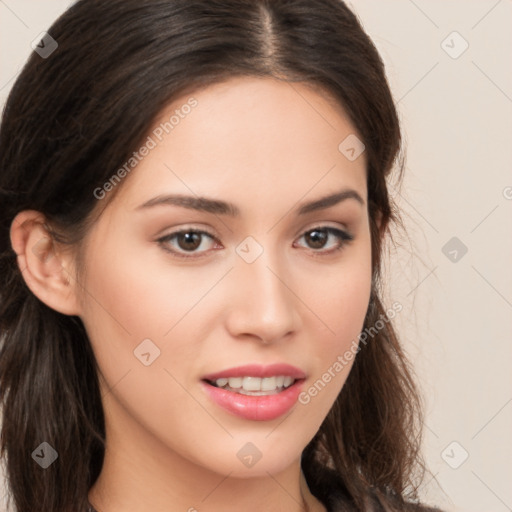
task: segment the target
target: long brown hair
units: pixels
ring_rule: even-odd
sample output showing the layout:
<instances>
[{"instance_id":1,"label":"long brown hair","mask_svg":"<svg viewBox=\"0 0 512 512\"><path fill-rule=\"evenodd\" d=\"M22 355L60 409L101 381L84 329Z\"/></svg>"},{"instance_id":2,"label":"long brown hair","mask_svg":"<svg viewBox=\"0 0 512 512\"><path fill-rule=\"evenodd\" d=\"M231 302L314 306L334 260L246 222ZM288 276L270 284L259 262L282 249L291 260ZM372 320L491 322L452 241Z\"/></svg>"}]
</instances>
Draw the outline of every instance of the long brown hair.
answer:
<instances>
[{"instance_id":1,"label":"long brown hair","mask_svg":"<svg viewBox=\"0 0 512 512\"><path fill-rule=\"evenodd\" d=\"M312 84L331 95L343 106L366 145L368 202L372 245L373 288L364 327L370 329L386 314L379 298L379 273L383 243L391 222L399 223L399 216L388 195L386 180L400 154L401 138L397 115L380 56L354 14L339 0L81 0L72 5L47 31L59 46L48 56L33 52L9 94L0 128L0 401L2 408L1 453L12 500L18 512L50 511L85 512L88 492L101 471L105 446L105 426L95 358L80 318L60 314L36 298L26 286L8 235L14 215L29 208L43 213L59 242L78 243L86 231L98 199L93 195L140 146L160 111L179 94L226 80L237 75L266 76ZM302 468L313 494L322 495L334 481L347 510L364 510L372 503L381 503L382 510L404 510L415 497L415 469L422 468L420 453L421 404L405 357L389 319L359 352L343 389L318 432L303 452ZM58 451L59 460L44 471L32 460L31 453L44 440Z\"/></svg>"}]
</instances>

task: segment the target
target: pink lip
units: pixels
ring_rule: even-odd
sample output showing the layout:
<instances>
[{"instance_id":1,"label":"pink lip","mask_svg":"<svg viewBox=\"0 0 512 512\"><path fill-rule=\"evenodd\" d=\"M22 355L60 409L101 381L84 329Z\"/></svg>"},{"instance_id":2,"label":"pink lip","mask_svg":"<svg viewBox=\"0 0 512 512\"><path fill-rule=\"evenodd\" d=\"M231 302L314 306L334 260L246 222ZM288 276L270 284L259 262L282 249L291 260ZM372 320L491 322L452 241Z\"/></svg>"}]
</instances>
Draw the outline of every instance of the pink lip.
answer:
<instances>
[{"instance_id":1,"label":"pink lip","mask_svg":"<svg viewBox=\"0 0 512 512\"><path fill-rule=\"evenodd\" d=\"M203 380L214 381L220 378L251 376L256 377L289 376L297 380L306 378L306 374L301 370L291 365L278 363L266 366L253 364L228 369L220 372L207 375L203 377Z\"/></svg>"},{"instance_id":2,"label":"pink lip","mask_svg":"<svg viewBox=\"0 0 512 512\"><path fill-rule=\"evenodd\" d=\"M205 376L201 382L202 387L210 398L218 405L230 413L245 419L255 421L268 421L278 418L289 411L296 403L302 388L306 374L297 368L286 364L273 364L268 366L252 365L241 366ZM255 396L245 395L213 386L207 381L214 381L218 379L233 377L271 377L280 375L292 377L297 381L285 390L273 395Z\"/></svg>"},{"instance_id":3,"label":"pink lip","mask_svg":"<svg viewBox=\"0 0 512 512\"><path fill-rule=\"evenodd\" d=\"M208 395L215 403L227 411L246 420L261 421L269 421L278 418L289 411L296 403L302 388L303 380L298 380L288 388L274 395L257 396L243 395L224 389L215 387L205 381L201 381L201 384Z\"/></svg>"}]
</instances>

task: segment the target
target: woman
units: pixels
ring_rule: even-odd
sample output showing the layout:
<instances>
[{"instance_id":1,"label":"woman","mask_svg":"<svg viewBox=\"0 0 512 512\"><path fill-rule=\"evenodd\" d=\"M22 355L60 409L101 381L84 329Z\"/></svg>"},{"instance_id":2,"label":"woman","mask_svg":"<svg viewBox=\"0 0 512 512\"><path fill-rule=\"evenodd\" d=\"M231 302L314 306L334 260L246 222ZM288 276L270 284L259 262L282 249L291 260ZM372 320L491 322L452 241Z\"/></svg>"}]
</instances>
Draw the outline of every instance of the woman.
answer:
<instances>
[{"instance_id":1,"label":"woman","mask_svg":"<svg viewBox=\"0 0 512 512\"><path fill-rule=\"evenodd\" d=\"M38 46L13 87L4 112L0 134L2 217L0 237L1 303L0 398L3 412L2 447L11 497L17 511L235 511L431 510L419 504L415 493L421 477L419 398L391 322L402 304L385 307L379 299L379 271L382 245L391 222L400 219L387 194L386 181L401 148L399 124L380 56L352 12L340 0L187 0L80 0L58 19Z\"/></svg>"}]
</instances>

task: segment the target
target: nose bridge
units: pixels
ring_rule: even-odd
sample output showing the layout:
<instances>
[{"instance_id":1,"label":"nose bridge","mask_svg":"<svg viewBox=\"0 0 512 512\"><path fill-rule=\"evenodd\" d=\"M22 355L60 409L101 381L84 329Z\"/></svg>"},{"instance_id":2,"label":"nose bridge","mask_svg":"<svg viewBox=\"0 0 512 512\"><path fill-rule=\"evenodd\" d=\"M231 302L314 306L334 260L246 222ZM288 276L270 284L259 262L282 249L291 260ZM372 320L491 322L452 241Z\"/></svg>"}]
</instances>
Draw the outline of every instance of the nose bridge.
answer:
<instances>
[{"instance_id":1,"label":"nose bridge","mask_svg":"<svg viewBox=\"0 0 512 512\"><path fill-rule=\"evenodd\" d=\"M250 334L258 336L264 341L269 342L287 334L295 328L296 310L296 300L290 288L292 288L284 259L277 254L277 248L271 247L269 242L265 243L256 241L253 237L248 237L237 247L234 274L236 291L233 295L233 300L230 319L230 324L234 334Z\"/></svg>"}]
</instances>

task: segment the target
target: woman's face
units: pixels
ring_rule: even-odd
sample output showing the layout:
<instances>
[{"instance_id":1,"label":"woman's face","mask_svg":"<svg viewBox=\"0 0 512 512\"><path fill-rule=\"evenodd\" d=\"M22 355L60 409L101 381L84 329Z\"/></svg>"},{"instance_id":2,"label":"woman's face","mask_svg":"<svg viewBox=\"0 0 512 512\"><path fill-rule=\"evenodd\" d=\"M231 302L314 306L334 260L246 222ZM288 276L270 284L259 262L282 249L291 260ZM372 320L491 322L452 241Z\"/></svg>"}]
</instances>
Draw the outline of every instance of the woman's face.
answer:
<instances>
[{"instance_id":1,"label":"woman's face","mask_svg":"<svg viewBox=\"0 0 512 512\"><path fill-rule=\"evenodd\" d=\"M364 152L359 157L355 129L339 105L302 84L246 77L215 85L178 99L162 113L135 168L117 186L118 192L89 233L84 248L85 273L82 278L81 315L99 365L107 427L107 443L129 453L139 463L176 461L231 476L247 477L273 474L297 463L304 448L318 430L346 380L353 360L343 355L354 348L368 307L371 284L371 253ZM345 190L345 199L306 206Z\"/></svg>"}]
</instances>

